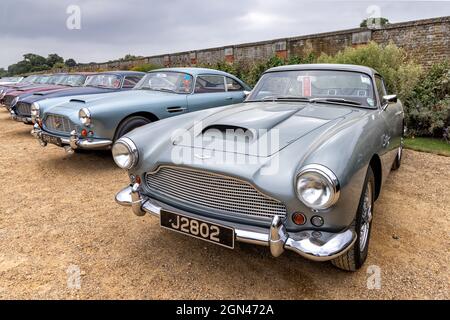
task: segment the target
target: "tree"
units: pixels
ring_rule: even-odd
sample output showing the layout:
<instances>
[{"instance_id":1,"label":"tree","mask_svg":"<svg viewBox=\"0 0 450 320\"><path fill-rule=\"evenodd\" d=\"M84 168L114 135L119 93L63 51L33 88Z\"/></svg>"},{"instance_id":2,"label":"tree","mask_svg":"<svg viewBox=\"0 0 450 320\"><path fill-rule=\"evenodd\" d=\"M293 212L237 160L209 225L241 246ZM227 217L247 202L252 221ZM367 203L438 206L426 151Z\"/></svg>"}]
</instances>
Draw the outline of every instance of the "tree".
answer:
<instances>
[{"instance_id":1,"label":"tree","mask_svg":"<svg viewBox=\"0 0 450 320\"><path fill-rule=\"evenodd\" d=\"M137 56L129 54L125 55L124 57L119 59L119 61L127 61L136 60L142 58L142 56Z\"/></svg>"},{"instance_id":2,"label":"tree","mask_svg":"<svg viewBox=\"0 0 450 320\"><path fill-rule=\"evenodd\" d=\"M75 60L71 58L69 60L68 58L65 62L65 65L68 67L75 67L77 64Z\"/></svg>"},{"instance_id":3,"label":"tree","mask_svg":"<svg viewBox=\"0 0 450 320\"><path fill-rule=\"evenodd\" d=\"M58 62L54 64L52 68L53 69L63 69L67 66L65 64L61 62Z\"/></svg>"},{"instance_id":4,"label":"tree","mask_svg":"<svg viewBox=\"0 0 450 320\"><path fill-rule=\"evenodd\" d=\"M7 70L3 69L5 68L0 68L0 77L3 77L7 75L8 74Z\"/></svg>"},{"instance_id":5,"label":"tree","mask_svg":"<svg viewBox=\"0 0 450 320\"><path fill-rule=\"evenodd\" d=\"M379 28L389 24L389 20L386 18L380 17L378 18L369 18L365 19L360 23L360 27L373 29L375 28Z\"/></svg>"},{"instance_id":6,"label":"tree","mask_svg":"<svg viewBox=\"0 0 450 320\"><path fill-rule=\"evenodd\" d=\"M47 59L41 56L36 54L29 53L23 55L24 59L22 60L29 63L31 67L38 67L47 66L48 68Z\"/></svg>"},{"instance_id":7,"label":"tree","mask_svg":"<svg viewBox=\"0 0 450 320\"><path fill-rule=\"evenodd\" d=\"M52 67L57 63L64 63L64 59L60 56L59 55L54 53L55 54L49 54L46 60L46 64L50 67Z\"/></svg>"}]
</instances>

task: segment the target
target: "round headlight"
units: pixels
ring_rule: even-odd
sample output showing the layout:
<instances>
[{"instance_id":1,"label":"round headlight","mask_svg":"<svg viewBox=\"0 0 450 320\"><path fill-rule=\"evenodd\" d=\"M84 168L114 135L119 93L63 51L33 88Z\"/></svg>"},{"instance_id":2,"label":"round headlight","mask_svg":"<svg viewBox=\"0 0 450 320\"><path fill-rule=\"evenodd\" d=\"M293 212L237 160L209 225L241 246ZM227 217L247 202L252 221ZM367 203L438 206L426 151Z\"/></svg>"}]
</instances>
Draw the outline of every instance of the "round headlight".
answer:
<instances>
[{"instance_id":1,"label":"round headlight","mask_svg":"<svg viewBox=\"0 0 450 320\"><path fill-rule=\"evenodd\" d=\"M40 108L38 103L37 102L33 102L35 103L32 103L31 108L31 115L32 119L35 119L39 117L40 113Z\"/></svg>"},{"instance_id":2,"label":"round headlight","mask_svg":"<svg viewBox=\"0 0 450 320\"><path fill-rule=\"evenodd\" d=\"M337 178L331 170L321 165L309 165L303 168L297 176L296 187L297 194L299 198L304 204L313 209L319 210L322 209L326 209L332 206L338 200L339 194L339 184Z\"/></svg>"},{"instance_id":3,"label":"round headlight","mask_svg":"<svg viewBox=\"0 0 450 320\"><path fill-rule=\"evenodd\" d=\"M79 118L82 124L86 126L89 126L91 123L91 114L88 108L83 108L79 110Z\"/></svg>"},{"instance_id":4,"label":"round headlight","mask_svg":"<svg viewBox=\"0 0 450 320\"><path fill-rule=\"evenodd\" d=\"M127 170L132 168L137 164L139 159L138 155L138 151L136 146L132 140L124 137L119 139L114 145L112 149L112 153L114 161L119 167L123 169L127 169Z\"/></svg>"}]
</instances>

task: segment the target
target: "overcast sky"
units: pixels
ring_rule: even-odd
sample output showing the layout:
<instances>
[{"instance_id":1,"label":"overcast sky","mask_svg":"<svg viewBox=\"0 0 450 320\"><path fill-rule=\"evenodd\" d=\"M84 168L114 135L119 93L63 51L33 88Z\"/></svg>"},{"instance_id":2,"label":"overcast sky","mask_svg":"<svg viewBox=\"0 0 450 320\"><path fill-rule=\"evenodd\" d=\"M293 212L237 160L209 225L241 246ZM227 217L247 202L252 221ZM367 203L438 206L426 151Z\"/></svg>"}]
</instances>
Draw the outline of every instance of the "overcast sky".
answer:
<instances>
[{"instance_id":1,"label":"overcast sky","mask_svg":"<svg viewBox=\"0 0 450 320\"><path fill-rule=\"evenodd\" d=\"M35 53L46 56L50 53L57 53L65 58L73 58L78 62L100 62L119 58L129 53L144 56L233 44L346 29L357 27L362 20L377 11L392 22L397 22L441 16L450 16L450 1L347 1L253 0L172 0L168 1L144 0L123 0L119 1L103 0L0 0L0 67L5 67L20 60L25 53ZM81 29L69 30L66 25L70 15L66 12L70 5L78 5L81 13Z\"/></svg>"}]
</instances>

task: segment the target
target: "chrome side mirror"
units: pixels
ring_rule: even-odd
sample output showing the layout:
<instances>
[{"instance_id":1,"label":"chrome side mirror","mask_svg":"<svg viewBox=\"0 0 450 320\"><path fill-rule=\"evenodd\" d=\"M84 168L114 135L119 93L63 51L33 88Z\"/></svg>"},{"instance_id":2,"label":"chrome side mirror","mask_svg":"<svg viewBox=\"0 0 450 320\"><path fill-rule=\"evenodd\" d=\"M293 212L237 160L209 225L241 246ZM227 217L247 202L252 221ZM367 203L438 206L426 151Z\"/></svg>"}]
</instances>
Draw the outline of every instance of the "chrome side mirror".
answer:
<instances>
[{"instance_id":1,"label":"chrome side mirror","mask_svg":"<svg viewBox=\"0 0 450 320\"><path fill-rule=\"evenodd\" d=\"M396 103L398 99L397 96L398 95L386 95L382 97L382 109L385 110L388 106L388 105L392 103Z\"/></svg>"}]
</instances>

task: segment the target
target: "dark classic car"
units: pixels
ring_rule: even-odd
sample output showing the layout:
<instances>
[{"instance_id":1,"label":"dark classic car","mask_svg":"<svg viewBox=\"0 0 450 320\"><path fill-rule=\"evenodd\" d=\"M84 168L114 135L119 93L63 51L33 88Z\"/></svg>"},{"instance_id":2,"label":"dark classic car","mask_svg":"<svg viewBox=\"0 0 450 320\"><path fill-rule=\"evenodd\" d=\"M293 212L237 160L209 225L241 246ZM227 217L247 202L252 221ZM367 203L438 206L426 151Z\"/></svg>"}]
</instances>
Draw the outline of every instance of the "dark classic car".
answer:
<instances>
[{"instance_id":1,"label":"dark classic car","mask_svg":"<svg viewBox=\"0 0 450 320\"><path fill-rule=\"evenodd\" d=\"M79 149L110 149L114 141L128 132L140 126L166 118L204 109L228 105L242 102L246 96L246 90L250 89L248 85L232 75L224 72L208 69L198 68L169 68L150 71L131 91L104 94L88 95L49 99L33 104L32 109L32 115L37 120L32 133L44 147L49 143L62 147L69 153Z\"/></svg>"},{"instance_id":2,"label":"dark classic car","mask_svg":"<svg viewBox=\"0 0 450 320\"><path fill-rule=\"evenodd\" d=\"M353 65L314 64L277 67L266 71L244 103L187 114L144 126L126 134L115 142L112 151L116 165L128 171L129 184L115 196L118 203L130 207L138 217L148 213L157 217L162 227L233 249L236 241L267 246L275 258L288 249L314 261L330 261L341 269L353 271L361 267L367 258L374 204L390 171L399 167L402 156L404 117L402 105L395 95L388 95L382 78L374 69Z\"/></svg>"},{"instance_id":3,"label":"dark classic car","mask_svg":"<svg viewBox=\"0 0 450 320\"><path fill-rule=\"evenodd\" d=\"M46 99L59 98L71 96L87 95L105 93L110 93L132 89L141 79L146 73L131 71L112 71L94 74L82 73L68 75L64 84L68 87L45 91L34 92L20 97L16 104L11 109L11 117L15 120L28 124L32 123L31 110L33 103L39 104L44 113L44 103L39 103Z\"/></svg>"}]
</instances>

